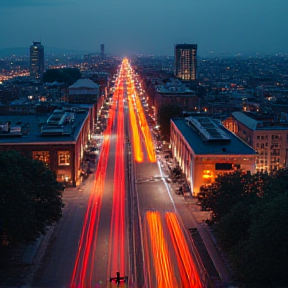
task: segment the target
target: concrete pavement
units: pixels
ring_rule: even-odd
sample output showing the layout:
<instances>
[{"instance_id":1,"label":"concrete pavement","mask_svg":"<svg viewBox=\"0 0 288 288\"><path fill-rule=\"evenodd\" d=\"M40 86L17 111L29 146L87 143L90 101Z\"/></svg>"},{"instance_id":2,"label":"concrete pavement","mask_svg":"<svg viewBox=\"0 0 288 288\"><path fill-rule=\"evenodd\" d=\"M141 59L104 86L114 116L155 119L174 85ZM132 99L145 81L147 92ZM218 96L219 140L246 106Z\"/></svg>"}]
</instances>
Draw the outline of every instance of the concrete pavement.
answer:
<instances>
[{"instance_id":1,"label":"concrete pavement","mask_svg":"<svg viewBox=\"0 0 288 288\"><path fill-rule=\"evenodd\" d=\"M209 227L205 222L209 217L209 212L201 211L200 205L197 205L197 199L193 197L188 197L186 198L182 195L176 195L177 190L180 185L173 183L168 183L171 190L171 195L175 204L178 213L182 220L184 225L191 237L197 249L202 262L212 281L212 285L215 287L227 288L228 287L236 287L232 282L232 277L227 265L222 256L217 246L217 244ZM159 152L157 157L161 164L164 174L169 175L171 167L175 167L176 165L175 161L170 159L165 158L165 153Z\"/></svg>"},{"instance_id":2,"label":"concrete pavement","mask_svg":"<svg viewBox=\"0 0 288 288\"><path fill-rule=\"evenodd\" d=\"M227 265L221 255L221 251L219 251L209 227L205 224L205 220L209 217L209 212L201 211L200 207L197 204L197 199L194 198L186 199L181 195L176 195L177 186L170 183L171 195L178 213L180 216L184 225L191 237L198 251L199 255L206 270L212 280L213 287L235 287L232 283L232 277L229 270L227 269ZM46 235L41 239L41 243L35 243L38 249L28 249L25 253L28 258L33 260L33 265L27 268L25 280L26 285L20 287L32 287L26 283L31 283L34 275L39 266L48 244L51 236L54 230L54 226L51 226ZM86 181L84 180L83 182L79 182L77 187L67 187L64 193L64 198L69 201L71 195L79 192L84 189ZM158 154L158 158L162 164L163 173L168 173L167 166L167 159ZM96 162L92 169L94 170L96 166ZM192 228L192 233L188 230Z\"/></svg>"}]
</instances>

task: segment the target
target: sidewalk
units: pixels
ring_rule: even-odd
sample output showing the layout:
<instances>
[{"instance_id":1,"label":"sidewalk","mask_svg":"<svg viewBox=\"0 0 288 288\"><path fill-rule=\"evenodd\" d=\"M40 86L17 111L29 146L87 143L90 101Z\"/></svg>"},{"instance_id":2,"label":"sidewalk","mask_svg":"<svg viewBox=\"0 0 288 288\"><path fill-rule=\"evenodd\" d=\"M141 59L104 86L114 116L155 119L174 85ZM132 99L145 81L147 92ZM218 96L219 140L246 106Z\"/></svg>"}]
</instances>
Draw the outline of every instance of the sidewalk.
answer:
<instances>
[{"instance_id":1,"label":"sidewalk","mask_svg":"<svg viewBox=\"0 0 288 288\"><path fill-rule=\"evenodd\" d=\"M7 262L6 267L0 270L0 287L6 288L11 287L23 287L21 288L32 287L31 283L36 272L39 267L44 256L47 248L50 242L53 237L55 225L47 227L45 235L40 235L35 241L30 243L26 245L21 245L13 249L9 262ZM67 186L63 194L63 202L67 204L70 198L75 198L79 192L83 191L86 183L86 177L80 180L82 181L78 181L76 187ZM95 171L97 163L97 160L95 163L91 163L90 167L91 171ZM65 206L63 212L65 214Z\"/></svg>"},{"instance_id":2,"label":"sidewalk","mask_svg":"<svg viewBox=\"0 0 288 288\"><path fill-rule=\"evenodd\" d=\"M182 195L179 195L178 189L181 184L170 181L169 186L171 190L172 197L176 205L177 211L182 219L183 223L191 237L200 257L204 267L206 270L212 282L213 287L222 288L235 287L232 283L232 277L218 249L214 238L210 230L205 221L209 216L209 212L201 211L200 207L197 203L197 199L193 197L186 197ZM176 165L176 161L173 159L165 157L165 152L159 151L157 155L164 173L169 176L170 172Z\"/></svg>"}]
</instances>

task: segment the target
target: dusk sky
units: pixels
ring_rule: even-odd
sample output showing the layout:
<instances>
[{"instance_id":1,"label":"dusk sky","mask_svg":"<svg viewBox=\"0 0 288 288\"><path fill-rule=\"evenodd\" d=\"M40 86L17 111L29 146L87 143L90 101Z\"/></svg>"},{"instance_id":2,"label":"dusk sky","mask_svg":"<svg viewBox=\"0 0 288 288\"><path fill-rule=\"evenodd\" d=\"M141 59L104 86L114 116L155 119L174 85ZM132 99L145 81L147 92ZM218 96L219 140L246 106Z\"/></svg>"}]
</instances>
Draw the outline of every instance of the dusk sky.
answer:
<instances>
[{"instance_id":1,"label":"dusk sky","mask_svg":"<svg viewBox=\"0 0 288 288\"><path fill-rule=\"evenodd\" d=\"M19 47L29 47L33 41L41 41L44 47L52 47L99 52L101 43L105 43L105 52L123 55L132 53L155 54L173 54L174 43L185 43L198 44L198 55L211 51L218 52L263 52L267 53L288 52L288 0L128 0L0 0L0 48Z\"/></svg>"}]
</instances>

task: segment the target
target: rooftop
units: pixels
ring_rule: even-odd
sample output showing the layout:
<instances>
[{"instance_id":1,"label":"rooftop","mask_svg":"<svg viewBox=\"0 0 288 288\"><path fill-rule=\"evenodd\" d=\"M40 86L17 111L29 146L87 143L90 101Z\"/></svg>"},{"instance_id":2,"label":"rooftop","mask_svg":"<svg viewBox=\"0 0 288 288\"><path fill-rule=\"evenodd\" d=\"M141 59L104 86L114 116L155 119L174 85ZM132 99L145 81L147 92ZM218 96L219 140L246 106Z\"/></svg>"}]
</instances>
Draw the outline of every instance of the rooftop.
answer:
<instances>
[{"instance_id":1,"label":"rooftop","mask_svg":"<svg viewBox=\"0 0 288 288\"><path fill-rule=\"evenodd\" d=\"M171 121L175 124L177 128L182 134L190 146L197 155L205 155L209 154L220 155L255 155L256 153L253 149L234 134L225 128L217 121L207 117L199 116L201 117L173 118Z\"/></svg>"},{"instance_id":2,"label":"rooftop","mask_svg":"<svg viewBox=\"0 0 288 288\"><path fill-rule=\"evenodd\" d=\"M84 121L88 115L88 111L85 109L80 109L76 110L70 107L60 109L56 109L53 114L27 115L8 115L0 116L0 125L1 129L0 134L0 146L3 145L44 144L48 143L51 144L55 144L60 142L73 143L75 142L81 130Z\"/></svg>"},{"instance_id":3,"label":"rooftop","mask_svg":"<svg viewBox=\"0 0 288 288\"><path fill-rule=\"evenodd\" d=\"M263 116L261 120L261 114L258 114L258 116L251 113L250 114L241 112L233 112L232 114L235 119L243 124L247 127L252 130L287 130L288 128L287 124L283 123L275 123L272 119L271 121L271 117L266 118L268 117Z\"/></svg>"},{"instance_id":4,"label":"rooftop","mask_svg":"<svg viewBox=\"0 0 288 288\"><path fill-rule=\"evenodd\" d=\"M164 94L177 94L177 96L179 96L183 95L187 96L187 94L191 95L195 95L195 91L193 90L192 90L180 81L178 79L170 78L169 81L166 82L161 84L156 85L156 88L159 93Z\"/></svg>"},{"instance_id":5,"label":"rooftop","mask_svg":"<svg viewBox=\"0 0 288 288\"><path fill-rule=\"evenodd\" d=\"M91 80L87 78L83 78L85 79L80 79L76 81L73 85L69 86L69 89L73 88L77 89L78 88L86 88L95 89L99 88L99 85L94 82Z\"/></svg>"},{"instance_id":6,"label":"rooftop","mask_svg":"<svg viewBox=\"0 0 288 288\"><path fill-rule=\"evenodd\" d=\"M182 44L175 44L175 47L178 49L197 49L197 44L190 44L184 43Z\"/></svg>"}]
</instances>

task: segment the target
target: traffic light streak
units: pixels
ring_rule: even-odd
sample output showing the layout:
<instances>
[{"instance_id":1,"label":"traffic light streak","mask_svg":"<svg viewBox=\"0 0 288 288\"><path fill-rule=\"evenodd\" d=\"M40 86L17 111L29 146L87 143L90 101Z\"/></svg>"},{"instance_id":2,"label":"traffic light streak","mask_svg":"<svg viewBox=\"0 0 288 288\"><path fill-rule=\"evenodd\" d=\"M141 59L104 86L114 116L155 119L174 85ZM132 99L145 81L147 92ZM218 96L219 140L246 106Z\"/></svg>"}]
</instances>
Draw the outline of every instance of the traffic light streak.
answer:
<instances>
[{"instance_id":1,"label":"traffic light streak","mask_svg":"<svg viewBox=\"0 0 288 288\"><path fill-rule=\"evenodd\" d=\"M72 275L70 287L74 288L91 287L92 278L94 269L95 262L96 240L97 240L98 228L100 217L100 213L102 202L102 197L104 189L104 181L106 174L110 145L110 138L112 126L115 117L116 109L116 101L118 100L119 88L116 87L113 97L113 102L112 107L109 111L109 117L106 130L104 133L104 138L101 153L95 174L95 178L92 190L88 202L88 206L86 211L77 254Z\"/></svg>"},{"instance_id":2,"label":"traffic light streak","mask_svg":"<svg viewBox=\"0 0 288 288\"><path fill-rule=\"evenodd\" d=\"M112 263L107 266L111 267L110 275L114 275L118 270L123 276L125 273L125 177L124 170L125 172L124 143L124 121L123 98L123 94L124 92L122 88L121 91L118 95L117 132L116 149L115 160L114 183L113 202L112 209L112 213L110 229L110 246L109 259Z\"/></svg>"},{"instance_id":3,"label":"traffic light streak","mask_svg":"<svg viewBox=\"0 0 288 288\"><path fill-rule=\"evenodd\" d=\"M131 76L126 72L127 81L128 99L129 110L131 127L132 127L133 139L134 156L136 162L142 162L142 147L140 139L140 135L139 130L140 130L143 137L145 148L147 152L149 162L156 162L156 156L154 148L154 145L149 125L148 125L144 111L140 100L136 90ZM131 69L129 62L125 60L126 71L130 69Z\"/></svg>"},{"instance_id":4,"label":"traffic light streak","mask_svg":"<svg viewBox=\"0 0 288 288\"><path fill-rule=\"evenodd\" d=\"M165 239L162 226L160 212L154 211L149 211L145 213L150 237L150 241L152 249L153 254L153 261L155 270L155 274L158 288L171 288L169 287L177 288L178 286L175 275L170 256L168 250L167 244Z\"/></svg>"},{"instance_id":5,"label":"traffic light streak","mask_svg":"<svg viewBox=\"0 0 288 288\"><path fill-rule=\"evenodd\" d=\"M182 284L181 287L186 288L201 288L203 287L201 283L199 275L193 260L186 241L183 233L177 218L176 214L171 212L166 212L165 216L167 224L172 241L177 260L179 272L180 272Z\"/></svg>"}]
</instances>

